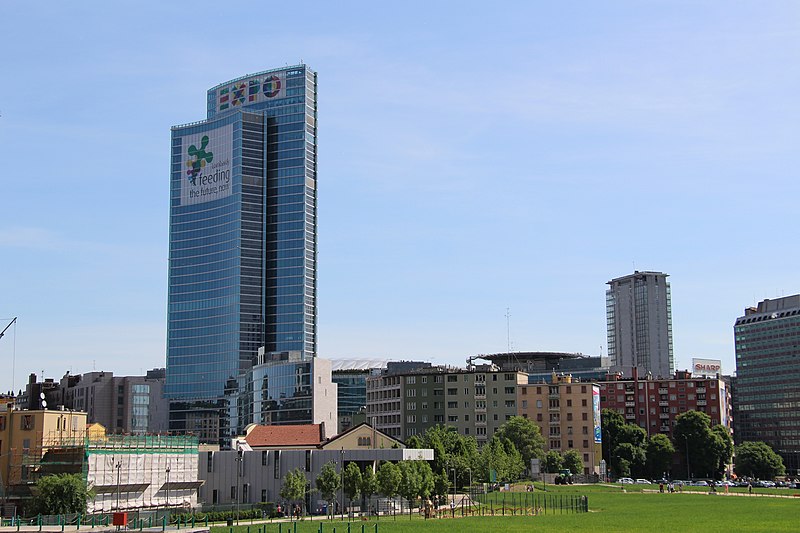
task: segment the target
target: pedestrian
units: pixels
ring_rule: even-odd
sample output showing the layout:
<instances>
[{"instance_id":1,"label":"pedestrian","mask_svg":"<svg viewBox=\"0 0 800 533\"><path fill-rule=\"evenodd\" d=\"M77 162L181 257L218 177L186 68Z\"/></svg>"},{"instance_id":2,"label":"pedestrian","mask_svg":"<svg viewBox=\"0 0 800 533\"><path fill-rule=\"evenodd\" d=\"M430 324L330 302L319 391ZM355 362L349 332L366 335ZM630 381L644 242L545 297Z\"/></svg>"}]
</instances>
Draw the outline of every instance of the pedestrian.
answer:
<instances>
[{"instance_id":1,"label":"pedestrian","mask_svg":"<svg viewBox=\"0 0 800 533\"><path fill-rule=\"evenodd\" d=\"M752 494L752 484L748 482L748 493L751 494Z\"/></svg>"}]
</instances>

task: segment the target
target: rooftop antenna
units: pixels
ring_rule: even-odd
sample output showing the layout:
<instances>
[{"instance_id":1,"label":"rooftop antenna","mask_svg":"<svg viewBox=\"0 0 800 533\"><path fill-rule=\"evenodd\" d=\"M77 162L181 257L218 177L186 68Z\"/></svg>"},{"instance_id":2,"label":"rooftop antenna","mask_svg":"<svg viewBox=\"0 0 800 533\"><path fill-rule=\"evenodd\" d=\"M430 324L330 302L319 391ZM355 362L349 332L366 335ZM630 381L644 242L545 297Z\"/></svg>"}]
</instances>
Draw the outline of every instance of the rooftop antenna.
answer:
<instances>
[{"instance_id":1,"label":"rooftop antenna","mask_svg":"<svg viewBox=\"0 0 800 533\"><path fill-rule=\"evenodd\" d=\"M16 331L16 325L17 317L13 317L7 326L0 333L0 340L9 328L14 325L13 333L14 331L12 346L12 373L11 377L12 381L12 391L14 390L15 360Z\"/></svg>"},{"instance_id":2,"label":"rooftop antenna","mask_svg":"<svg viewBox=\"0 0 800 533\"><path fill-rule=\"evenodd\" d=\"M506 315L505 315L507 323L507 353L510 354L511 352L510 328L510 309L508 306L506 309Z\"/></svg>"}]
</instances>

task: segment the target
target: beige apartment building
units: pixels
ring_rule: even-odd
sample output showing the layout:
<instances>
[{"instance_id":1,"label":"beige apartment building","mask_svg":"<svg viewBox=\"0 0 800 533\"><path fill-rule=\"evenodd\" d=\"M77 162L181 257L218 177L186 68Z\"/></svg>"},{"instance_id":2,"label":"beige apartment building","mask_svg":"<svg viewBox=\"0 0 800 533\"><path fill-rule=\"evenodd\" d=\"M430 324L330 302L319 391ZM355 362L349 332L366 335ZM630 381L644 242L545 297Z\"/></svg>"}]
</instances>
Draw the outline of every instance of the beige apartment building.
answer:
<instances>
[{"instance_id":1,"label":"beige apartment building","mask_svg":"<svg viewBox=\"0 0 800 533\"><path fill-rule=\"evenodd\" d=\"M587 382L574 382L571 376L553 374L549 383L545 382L529 384L527 375L519 378L517 395L520 415L533 421L538 425L545 440L545 451L553 450L561 453L572 449L576 450L582 455L585 474L598 474L602 457L600 426L599 388L598 384Z\"/></svg>"}]
</instances>

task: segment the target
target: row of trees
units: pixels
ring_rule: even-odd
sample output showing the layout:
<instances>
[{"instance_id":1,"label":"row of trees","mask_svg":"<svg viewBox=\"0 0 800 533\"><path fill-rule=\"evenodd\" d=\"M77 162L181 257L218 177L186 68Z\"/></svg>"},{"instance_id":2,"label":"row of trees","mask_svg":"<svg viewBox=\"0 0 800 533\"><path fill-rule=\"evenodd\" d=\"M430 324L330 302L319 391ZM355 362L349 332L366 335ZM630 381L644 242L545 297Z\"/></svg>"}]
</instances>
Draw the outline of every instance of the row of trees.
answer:
<instances>
[{"instance_id":1,"label":"row of trees","mask_svg":"<svg viewBox=\"0 0 800 533\"><path fill-rule=\"evenodd\" d=\"M648 437L644 429L634 424L627 424L621 414L614 410L604 409L601 414L603 437L603 455L618 477L633 476L660 477L671 469L673 455L678 451L687 462L687 477L721 478L736 451L736 473L742 476L769 479L785 473L782 458L763 442L745 442L735 448L729 431L724 425L711 426L709 416L699 411L688 411L677 416L673 434L674 442L664 435L658 434Z\"/></svg>"}]
</instances>

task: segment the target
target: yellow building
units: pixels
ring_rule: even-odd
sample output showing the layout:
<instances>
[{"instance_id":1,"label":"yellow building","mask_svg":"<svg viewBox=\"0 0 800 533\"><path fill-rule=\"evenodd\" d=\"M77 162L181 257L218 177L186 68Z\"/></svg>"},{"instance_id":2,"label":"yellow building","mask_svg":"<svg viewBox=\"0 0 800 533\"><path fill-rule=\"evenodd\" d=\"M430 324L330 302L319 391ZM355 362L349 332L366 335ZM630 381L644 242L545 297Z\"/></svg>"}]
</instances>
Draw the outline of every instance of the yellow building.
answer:
<instances>
[{"instance_id":1,"label":"yellow building","mask_svg":"<svg viewBox=\"0 0 800 533\"><path fill-rule=\"evenodd\" d=\"M83 466L83 448L86 435L87 414L82 412L51 410L41 410L31 411L14 409L12 404L8 404L0 413L0 475L5 493L10 496L24 496L29 494L29 485L34 483L43 475L59 473L81 473Z\"/></svg>"},{"instance_id":2,"label":"yellow building","mask_svg":"<svg viewBox=\"0 0 800 533\"><path fill-rule=\"evenodd\" d=\"M595 383L574 381L570 375L557 375L553 373L550 383L541 383L529 384L526 379L519 380L517 389L519 410L519 414L537 424L545 441L545 451L565 452L574 449L580 453L584 464L584 474L599 474L601 455L600 433L599 386Z\"/></svg>"}]
</instances>

